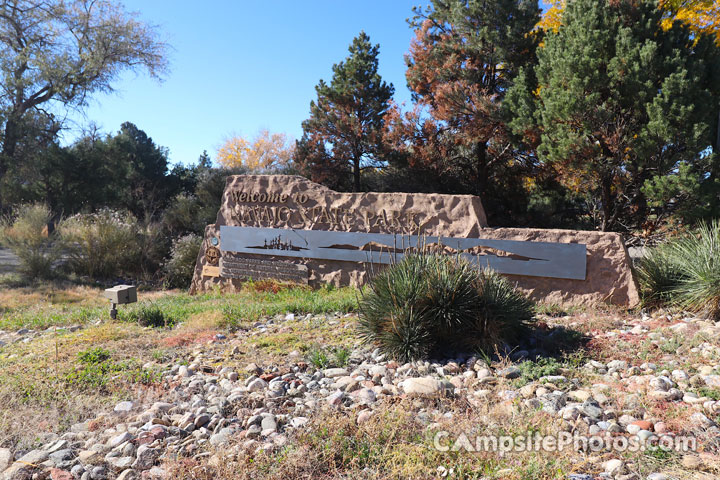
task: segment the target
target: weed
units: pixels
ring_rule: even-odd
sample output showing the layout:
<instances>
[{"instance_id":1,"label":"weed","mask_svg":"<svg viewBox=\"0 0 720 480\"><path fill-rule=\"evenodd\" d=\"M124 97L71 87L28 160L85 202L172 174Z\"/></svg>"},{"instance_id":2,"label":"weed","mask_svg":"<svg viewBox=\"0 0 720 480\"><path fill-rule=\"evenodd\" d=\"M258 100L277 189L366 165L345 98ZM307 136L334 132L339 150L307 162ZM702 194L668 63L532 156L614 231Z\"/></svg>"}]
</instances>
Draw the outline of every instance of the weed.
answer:
<instances>
[{"instance_id":1,"label":"weed","mask_svg":"<svg viewBox=\"0 0 720 480\"><path fill-rule=\"evenodd\" d=\"M89 365L99 364L104 362L110 359L111 353L101 347L92 348L78 352L78 359L81 363Z\"/></svg>"},{"instance_id":2,"label":"weed","mask_svg":"<svg viewBox=\"0 0 720 480\"><path fill-rule=\"evenodd\" d=\"M308 358L309 363L318 369L324 369L329 366L330 360L325 350L317 348L313 348L309 353Z\"/></svg>"}]
</instances>

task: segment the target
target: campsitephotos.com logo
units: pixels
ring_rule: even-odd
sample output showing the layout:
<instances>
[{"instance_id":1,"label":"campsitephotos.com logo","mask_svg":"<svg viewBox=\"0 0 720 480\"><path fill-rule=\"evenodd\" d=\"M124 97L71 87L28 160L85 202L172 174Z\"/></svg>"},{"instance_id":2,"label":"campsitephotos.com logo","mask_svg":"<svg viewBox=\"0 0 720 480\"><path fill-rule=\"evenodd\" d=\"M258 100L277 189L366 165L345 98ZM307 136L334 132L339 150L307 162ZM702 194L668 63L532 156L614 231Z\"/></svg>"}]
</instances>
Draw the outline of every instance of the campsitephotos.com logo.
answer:
<instances>
[{"instance_id":1,"label":"campsitephotos.com logo","mask_svg":"<svg viewBox=\"0 0 720 480\"><path fill-rule=\"evenodd\" d=\"M440 452L507 452L558 452L569 449L575 451L598 452L638 452L659 450L681 452L695 452L697 448L697 439L691 436L657 435L653 434L646 437L618 435L614 436L610 434L602 435L584 436L567 432L561 432L555 435L542 435L538 432L512 436L508 435L469 435L462 433L453 437L451 433L444 431L437 431L433 437L433 447Z\"/></svg>"}]
</instances>

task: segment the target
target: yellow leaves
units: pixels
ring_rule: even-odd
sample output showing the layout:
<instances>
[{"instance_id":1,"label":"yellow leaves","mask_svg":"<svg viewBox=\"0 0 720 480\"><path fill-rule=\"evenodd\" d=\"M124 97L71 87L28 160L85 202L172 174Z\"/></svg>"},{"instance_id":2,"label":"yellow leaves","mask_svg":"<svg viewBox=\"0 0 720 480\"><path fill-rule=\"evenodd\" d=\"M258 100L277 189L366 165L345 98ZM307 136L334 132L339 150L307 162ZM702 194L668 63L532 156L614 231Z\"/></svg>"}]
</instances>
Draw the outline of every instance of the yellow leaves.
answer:
<instances>
[{"instance_id":1,"label":"yellow leaves","mask_svg":"<svg viewBox=\"0 0 720 480\"><path fill-rule=\"evenodd\" d=\"M227 139L217 152L217 158L220 164L228 168L237 167L244 167L252 171L266 171L288 165L294 154L294 141L283 133L271 133L265 129L262 130L250 140L237 135Z\"/></svg>"},{"instance_id":2,"label":"yellow leaves","mask_svg":"<svg viewBox=\"0 0 720 480\"><path fill-rule=\"evenodd\" d=\"M714 37L716 45L720 46L720 3L716 0L661 0L660 6L665 12L662 22L662 28L667 29L671 28L674 21L680 21L690 26L691 30L700 34L704 34Z\"/></svg>"},{"instance_id":3,"label":"yellow leaves","mask_svg":"<svg viewBox=\"0 0 720 480\"><path fill-rule=\"evenodd\" d=\"M704 34L714 37L716 45L720 46L720 1L716 0L661 0L658 7L664 11L661 27L666 30L670 29L676 20L687 24L692 31L698 34ZM562 14L566 4L566 0L550 0L546 2L549 6L535 28L540 30L557 32L562 24Z\"/></svg>"},{"instance_id":4,"label":"yellow leaves","mask_svg":"<svg viewBox=\"0 0 720 480\"><path fill-rule=\"evenodd\" d=\"M557 32L562 24L562 13L565 7L566 0L550 0L546 2L550 7L546 10L535 28L541 30Z\"/></svg>"}]
</instances>

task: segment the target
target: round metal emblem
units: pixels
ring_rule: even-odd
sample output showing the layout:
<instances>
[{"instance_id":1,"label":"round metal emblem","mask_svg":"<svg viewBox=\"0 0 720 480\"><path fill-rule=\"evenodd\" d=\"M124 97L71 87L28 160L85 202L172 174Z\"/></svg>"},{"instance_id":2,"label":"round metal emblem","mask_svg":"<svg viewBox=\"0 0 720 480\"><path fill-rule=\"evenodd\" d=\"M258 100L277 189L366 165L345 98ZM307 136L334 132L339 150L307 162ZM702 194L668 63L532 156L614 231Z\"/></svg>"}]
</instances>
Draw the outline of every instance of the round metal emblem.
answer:
<instances>
[{"instance_id":1,"label":"round metal emblem","mask_svg":"<svg viewBox=\"0 0 720 480\"><path fill-rule=\"evenodd\" d=\"M220 255L220 250L216 247L211 246L206 249L205 257L207 264L214 266L218 265L221 254Z\"/></svg>"}]
</instances>

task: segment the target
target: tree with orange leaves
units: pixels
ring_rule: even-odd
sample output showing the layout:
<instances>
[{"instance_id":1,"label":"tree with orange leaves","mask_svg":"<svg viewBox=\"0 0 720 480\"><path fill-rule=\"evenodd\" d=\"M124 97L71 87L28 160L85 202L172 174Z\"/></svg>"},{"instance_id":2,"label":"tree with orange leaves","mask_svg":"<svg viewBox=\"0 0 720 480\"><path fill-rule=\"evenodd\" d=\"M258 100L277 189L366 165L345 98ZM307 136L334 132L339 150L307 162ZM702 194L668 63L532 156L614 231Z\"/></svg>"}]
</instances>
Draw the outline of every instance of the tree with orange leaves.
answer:
<instances>
[{"instance_id":1,"label":"tree with orange leaves","mask_svg":"<svg viewBox=\"0 0 720 480\"><path fill-rule=\"evenodd\" d=\"M530 33L539 19L540 11L536 0L496 0L481 2L462 0L434 0L428 9L414 8L415 16L410 22L416 34L407 57L408 68L406 77L416 105L410 112L402 113L396 105L388 115L386 137L402 155L395 155L394 162L415 172L423 189L457 193L468 193L480 196L489 217L497 223L512 200L507 198L508 187L521 192L523 153L514 149L506 128L502 105L506 90L520 67L534 61L536 38Z\"/></svg>"}]
</instances>

